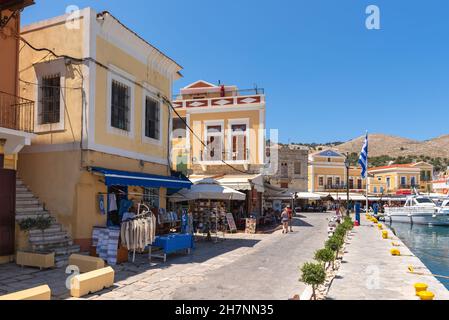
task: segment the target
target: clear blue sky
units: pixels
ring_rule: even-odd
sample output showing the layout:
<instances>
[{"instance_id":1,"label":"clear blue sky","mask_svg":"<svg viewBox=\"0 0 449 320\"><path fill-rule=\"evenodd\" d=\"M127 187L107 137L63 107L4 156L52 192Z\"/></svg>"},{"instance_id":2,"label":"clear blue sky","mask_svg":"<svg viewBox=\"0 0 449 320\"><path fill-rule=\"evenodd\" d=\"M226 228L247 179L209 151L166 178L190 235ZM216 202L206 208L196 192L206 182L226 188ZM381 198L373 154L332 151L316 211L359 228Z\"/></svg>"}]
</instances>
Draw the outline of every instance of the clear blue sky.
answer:
<instances>
[{"instance_id":1,"label":"clear blue sky","mask_svg":"<svg viewBox=\"0 0 449 320\"><path fill-rule=\"evenodd\" d=\"M364 134L365 130L403 136L422 140L449 133L449 18L449 0L410 1L406 0L306 0L246 0L240 1L186 0L130 0L126 1L110 0L85 1L69 0L36 0L36 5L25 10L23 16L24 24L63 14L68 5L76 5L82 8L89 6L99 11L108 10L128 26L182 65L184 77L176 83L174 90L196 80L203 79L215 83L219 80L227 84L236 84L242 89L257 85L266 89L267 107L267 127L280 129L280 139L284 142L323 142L350 139ZM365 7L370 4L379 5L381 12L381 30L366 30L365 25Z\"/></svg>"}]
</instances>

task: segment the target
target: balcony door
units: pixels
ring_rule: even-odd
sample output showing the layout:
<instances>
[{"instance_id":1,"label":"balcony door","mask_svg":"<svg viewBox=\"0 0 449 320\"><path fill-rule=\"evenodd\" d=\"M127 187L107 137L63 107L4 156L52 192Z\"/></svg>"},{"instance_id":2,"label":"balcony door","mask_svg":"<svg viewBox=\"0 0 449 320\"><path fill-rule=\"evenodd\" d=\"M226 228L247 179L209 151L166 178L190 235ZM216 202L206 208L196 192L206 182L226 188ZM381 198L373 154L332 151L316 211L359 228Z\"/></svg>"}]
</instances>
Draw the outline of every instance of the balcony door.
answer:
<instances>
[{"instance_id":1,"label":"balcony door","mask_svg":"<svg viewBox=\"0 0 449 320\"><path fill-rule=\"evenodd\" d=\"M206 125L206 139L207 147L204 151L204 156L203 161L219 161L223 160L223 125Z\"/></svg>"}]
</instances>

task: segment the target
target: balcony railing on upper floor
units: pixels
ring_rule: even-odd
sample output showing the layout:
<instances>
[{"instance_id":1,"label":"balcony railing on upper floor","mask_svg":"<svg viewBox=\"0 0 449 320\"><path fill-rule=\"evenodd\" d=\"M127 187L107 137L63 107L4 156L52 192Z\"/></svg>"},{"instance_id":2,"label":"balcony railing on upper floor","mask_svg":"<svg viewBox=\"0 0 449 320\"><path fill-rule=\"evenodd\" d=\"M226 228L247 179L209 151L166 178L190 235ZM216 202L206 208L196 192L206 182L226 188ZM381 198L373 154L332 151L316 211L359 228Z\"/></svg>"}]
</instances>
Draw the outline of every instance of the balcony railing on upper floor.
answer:
<instances>
[{"instance_id":1,"label":"balcony railing on upper floor","mask_svg":"<svg viewBox=\"0 0 449 320\"><path fill-rule=\"evenodd\" d=\"M34 101L6 93L7 92L0 91L0 127L31 133L34 131Z\"/></svg>"},{"instance_id":2,"label":"balcony railing on upper floor","mask_svg":"<svg viewBox=\"0 0 449 320\"><path fill-rule=\"evenodd\" d=\"M174 97L172 103L175 108L189 108L212 107L217 107L215 108L237 105L248 105L261 104L265 102L264 89L251 89L249 90L243 90L227 92L223 97L216 93L212 94L205 94L200 96L184 99L182 95L178 95Z\"/></svg>"},{"instance_id":3,"label":"balcony railing on upper floor","mask_svg":"<svg viewBox=\"0 0 449 320\"><path fill-rule=\"evenodd\" d=\"M266 93L265 92L264 88L255 88L251 89L244 89L240 90L226 91L224 96L220 96L220 93L215 92L209 93L211 92L207 92L199 94L197 94L206 99L215 98L235 97L240 96L242 97L247 96L259 95L263 95ZM181 94L175 94L172 98L174 102L175 101L179 100L183 100L183 95ZM198 99L194 99L192 100L196 100Z\"/></svg>"},{"instance_id":4,"label":"balcony railing on upper floor","mask_svg":"<svg viewBox=\"0 0 449 320\"><path fill-rule=\"evenodd\" d=\"M237 161L249 161L249 149L243 150L234 151L230 151L219 149L210 148L210 150L203 149L200 152L199 162L222 162L223 160L228 162Z\"/></svg>"}]
</instances>

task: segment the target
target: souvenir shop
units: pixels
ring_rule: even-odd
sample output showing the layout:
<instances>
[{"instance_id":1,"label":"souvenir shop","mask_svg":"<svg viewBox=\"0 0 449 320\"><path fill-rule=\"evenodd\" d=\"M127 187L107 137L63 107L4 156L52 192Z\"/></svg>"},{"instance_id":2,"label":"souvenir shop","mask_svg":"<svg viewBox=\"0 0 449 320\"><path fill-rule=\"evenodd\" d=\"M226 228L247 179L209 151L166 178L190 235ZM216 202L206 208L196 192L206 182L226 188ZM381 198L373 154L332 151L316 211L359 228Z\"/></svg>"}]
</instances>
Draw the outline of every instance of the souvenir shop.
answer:
<instances>
[{"instance_id":1,"label":"souvenir shop","mask_svg":"<svg viewBox=\"0 0 449 320\"><path fill-rule=\"evenodd\" d=\"M245 202L246 195L233 189L222 186L212 179L205 179L193 185L190 190L182 190L169 198L169 207L175 211L186 210L192 215L193 221L193 230L195 235L197 235L196 240L202 239L211 240L213 236L217 242L220 233L224 238L226 232L236 232L237 228L234 216L231 211L231 203L235 201Z\"/></svg>"},{"instance_id":2,"label":"souvenir shop","mask_svg":"<svg viewBox=\"0 0 449 320\"><path fill-rule=\"evenodd\" d=\"M93 227L91 254L105 259L110 266L130 260L134 262L137 254L147 254L149 261L156 258L162 258L165 262L168 254L180 251L189 252L194 247L193 238L193 219L186 209L181 207L174 210L165 210L165 196L161 202L161 189L170 190L178 190L183 189L187 190L191 187L191 183L188 179L181 177L169 177L138 173L127 172L94 167L91 171L101 177L107 187L107 192L97 194L98 211L106 217L106 225Z\"/></svg>"}]
</instances>

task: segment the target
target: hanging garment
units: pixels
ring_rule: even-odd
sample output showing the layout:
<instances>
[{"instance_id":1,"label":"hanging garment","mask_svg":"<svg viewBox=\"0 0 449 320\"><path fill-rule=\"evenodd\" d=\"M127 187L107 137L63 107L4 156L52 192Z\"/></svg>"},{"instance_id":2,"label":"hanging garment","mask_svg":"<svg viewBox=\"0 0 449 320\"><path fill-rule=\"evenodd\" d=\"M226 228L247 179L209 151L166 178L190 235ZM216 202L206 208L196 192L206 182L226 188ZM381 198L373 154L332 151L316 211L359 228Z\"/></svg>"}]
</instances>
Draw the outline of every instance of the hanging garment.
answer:
<instances>
[{"instance_id":1,"label":"hanging garment","mask_svg":"<svg viewBox=\"0 0 449 320\"><path fill-rule=\"evenodd\" d=\"M108 212L110 212L118 210L117 205L116 195L113 193L112 193L108 195Z\"/></svg>"},{"instance_id":2,"label":"hanging garment","mask_svg":"<svg viewBox=\"0 0 449 320\"><path fill-rule=\"evenodd\" d=\"M125 198L121 200L120 201L119 215L122 221L124 213L128 212L131 207L133 206L133 202L132 201Z\"/></svg>"}]
</instances>

